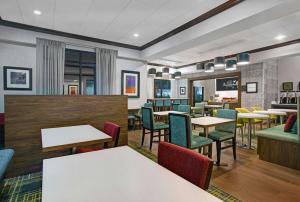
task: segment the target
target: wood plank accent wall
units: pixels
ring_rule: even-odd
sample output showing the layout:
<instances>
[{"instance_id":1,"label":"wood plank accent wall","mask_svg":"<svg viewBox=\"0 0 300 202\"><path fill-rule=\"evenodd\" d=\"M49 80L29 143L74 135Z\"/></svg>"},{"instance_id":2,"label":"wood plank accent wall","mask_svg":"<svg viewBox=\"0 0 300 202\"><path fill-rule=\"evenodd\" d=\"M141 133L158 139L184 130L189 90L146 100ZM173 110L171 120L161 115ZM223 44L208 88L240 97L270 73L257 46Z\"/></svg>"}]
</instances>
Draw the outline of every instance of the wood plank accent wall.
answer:
<instances>
[{"instance_id":1,"label":"wood plank accent wall","mask_svg":"<svg viewBox=\"0 0 300 202\"><path fill-rule=\"evenodd\" d=\"M101 130L105 121L111 121L121 126L119 145L127 145L128 127L128 113L127 96L41 96L5 95L5 147L15 149L15 155L12 162L6 176L14 176L42 170L42 159L66 154L69 151L53 153L42 153L41 136L41 129L45 128L69 126L76 125L89 124Z\"/></svg>"}]
</instances>

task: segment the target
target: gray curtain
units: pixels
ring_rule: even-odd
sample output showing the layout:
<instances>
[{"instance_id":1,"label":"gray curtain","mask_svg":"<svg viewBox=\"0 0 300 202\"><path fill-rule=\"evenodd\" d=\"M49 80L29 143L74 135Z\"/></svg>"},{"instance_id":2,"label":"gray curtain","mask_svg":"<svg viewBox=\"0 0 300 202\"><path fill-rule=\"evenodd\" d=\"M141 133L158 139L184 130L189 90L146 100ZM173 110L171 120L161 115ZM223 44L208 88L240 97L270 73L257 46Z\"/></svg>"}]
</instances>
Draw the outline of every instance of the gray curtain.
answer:
<instances>
[{"instance_id":1,"label":"gray curtain","mask_svg":"<svg viewBox=\"0 0 300 202\"><path fill-rule=\"evenodd\" d=\"M96 91L97 95L110 95L115 94L116 90L116 61L118 53L116 50L112 50L106 49L96 48Z\"/></svg>"},{"instance_id":2,"label":"gray curtain","mask_svg":"<svg viewBox=\"0 0 300 202\"><path fill-rule=\"evenodd\" d=\"M44 39L37 38L37 43L36 50L37 52L36 57L37 63L36 61L37 71L36 79L37 85L37 95L56 95L63 94L64 73L65 55L65 49L66 45L62 42Z\"/></svg>"}]
</instances>

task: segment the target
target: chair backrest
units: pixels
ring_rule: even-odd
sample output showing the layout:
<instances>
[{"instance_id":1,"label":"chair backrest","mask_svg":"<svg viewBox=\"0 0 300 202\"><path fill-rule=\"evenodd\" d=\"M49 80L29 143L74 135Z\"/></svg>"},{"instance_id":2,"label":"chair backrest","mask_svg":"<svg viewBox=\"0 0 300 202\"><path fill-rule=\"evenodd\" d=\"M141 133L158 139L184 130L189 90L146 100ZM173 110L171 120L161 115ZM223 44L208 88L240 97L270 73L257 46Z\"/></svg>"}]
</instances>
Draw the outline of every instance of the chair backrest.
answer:
<instances>
[{"instance_id":1,"label":"chair backrest","mask_svg":"<svg viewBox=\"0 0 300 202\"><path fill-rule=\"evenodd\" d=\"M223 109L230 109L230 104L228 103L224 103L223 105Z\"/></svg>"},{"instance_id":2,"label":"chair backrest","mask_svg":"<svg viewBox=\"0 0 300 202\"><path fill-rule=\"evenodd\" d=\"M195 107L199 107L201 109L196 109L193 111L197 114L201 114L204 115L205 107L205 103L201 102L202 103L195 103Z\"/></svg>"},{"instance_id":3,"label":"chair backrest","mask_svg":"<svg viewBox=\"0 0 300 202\"><path fill-rule=\"evenodd\" d=\"M190 108L191 110L190 105L179 105L178 107L178 111L183 112L187 112L185 113L190 114Z\"/></svg>"},{"instance_id":4,"label":"chair backrest","mask_svg":"<svg viewBox=\"0 0 300 202\"><path fill-rule=\"evenodd\" d=\"M164 99L164 106L169 107L171 106L171 100L170 99L166 99L165 101Z\"/></svg>"},{"instance_id":5,"label":"chair backrest","mask_svg":"<svg viewBox=\"0 0 300 202\"><path fill-rule=\"evenodd\" d=\"M234 123L230 123L219 125L218 125L214 128L219 131L221 131L233 133L235 134L236 130L236 128L237 112L235 110L225 109L221 109L217 110L217 117L221 118L232 119L236 121Z\"/></svg>"},{"instance_id":6,"label":"chair backrest","mask_svg":"<svg viewBox=\"0 0 300 202\"><path fill-rule=\"evenodd\" d=\"M172 101L174 102L172 103L176 104L180 104L181 101L178 99L176 99Z\"/></svg>"},{"instance_id":7,"label":"chair backrest","mask_svg":"<svg viewBox=\"0 0 300 202\"><path fill-rule=\"evenodd\" d=\"M181 114L169 113L169 136L169 140L170 142L179 146L190 148L191 144L191 128L190 117L187 115Z\"/></svg>"},{"instance_id":8,"label":"chair backrest","mask_svg":"<svg viewBox=\"0 0 300 202\"><path fill-rule=\"evenodd\" d=\"M179 104L172 103L172 107L174 111L178 111L178 108Z\"/></svg>"},{"instance_id":9,"label":"chair backrest","mask_svg":"<svg viewBox=\"0 0 300 202\"><path fill-rule=\"evenodd\" d=\"M144 104L144 107L147 107L152 108L153 107L153 103L149 102L148 102Z\"/></svg>"},{"instance_id":10,"label":"chair backrest","mask_svg":"<svg viewBox=\"0 0 300 202\"><path fill-rule=\"evenodd\" d=\"M155 100L155 106L158 107L163 107L164 105L164 101L162 100Z\"/></svg>"},{"instance_id":11,"label":"chair backrest","mask_svg":"<svg viewBox=\"0 0 300 202\"><path fill-rule=\"evenodd\" d=\"M256 106L251 108L253 109L251 110L256 111L261 111L263 109L260 107Z\"/></svg>"},{"instance_id":12,"label":"chair backrest","mask_svg":"<svg viewBox=\"0 0 300 202\"><path fill-rule=\"evenodd\" d=\"M180 103L182 105L188 105L188 99L182 99Z\"/></svg>"},{"instance_id":13,"label":"chair backrest","mask_svg":"<svg viewBox=\"0 0 300 202\"><path fill-rule=\"evenodd\" d=\"M244 108L236 108L234 109L240 113L251 113L248 109Z\"/></svg>"},{"instance_id":14,"label":"chair backrest","mask_svg":"<svg viewBox=\"0 0 300 202\"><path fill-rule=\"evenodd\" d=\"M149 129L153 129L154 122L153 109L149 107L142 107L142 116L143 128Z\"/></svg>"},{"instance_id":15,"label":"chair backrest","mask_svg":"<svg viewBox=\"0 0 300 202\"><path fill-rule=\"evenodd\" d=\"M105 122L104 125L103 132L112 137L112 139L114 143L114 147L117 147L118 145L119 138L120 132L120 126L114 123L110 122Z\"/></svg>"},{"instance_id":16,"label":"chair backrest","mask_svg":"<svg viewBox=\"0 0 300 202\"><path fill-rule=\"evenodd\" d=\"M176 145L165 142L160 142L158 150L158 164L159 164L174 173L178 175L192 183L197 186L205 190L207 190L209 186L210 181L213 167L213 162L206 157L200 154L185 148L180 147Z\"/></svg>"}]
</instances>

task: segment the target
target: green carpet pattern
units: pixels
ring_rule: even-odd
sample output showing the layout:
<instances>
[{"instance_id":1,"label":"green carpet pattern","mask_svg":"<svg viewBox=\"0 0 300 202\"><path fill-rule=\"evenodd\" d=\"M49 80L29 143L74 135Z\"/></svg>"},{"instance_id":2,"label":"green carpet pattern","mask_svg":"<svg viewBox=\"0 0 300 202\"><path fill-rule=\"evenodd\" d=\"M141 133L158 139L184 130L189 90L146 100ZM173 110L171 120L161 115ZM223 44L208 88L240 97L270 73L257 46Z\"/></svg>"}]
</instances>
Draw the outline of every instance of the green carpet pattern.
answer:
<instances>
[{"instance_id":1,"label":"green carpet pattern","mask_svg":"<svg viewBox=\"0 0 300 202\"><path fill-rule=\"evenodd\" d=\"M42 197L42 172L35 173L21 176L13 178L9 178L4 180L4 186L1 192L0 201L3 202L40 202ZM233 196L212 185L210 185L208 192L220 199L227 202L239 202L240 200ZM155 161L157 160L156 156L149 151L141 148L134 144L130 142L129 145L132 148L143 155L152 160Z\"/></svg>"}]
</instances>

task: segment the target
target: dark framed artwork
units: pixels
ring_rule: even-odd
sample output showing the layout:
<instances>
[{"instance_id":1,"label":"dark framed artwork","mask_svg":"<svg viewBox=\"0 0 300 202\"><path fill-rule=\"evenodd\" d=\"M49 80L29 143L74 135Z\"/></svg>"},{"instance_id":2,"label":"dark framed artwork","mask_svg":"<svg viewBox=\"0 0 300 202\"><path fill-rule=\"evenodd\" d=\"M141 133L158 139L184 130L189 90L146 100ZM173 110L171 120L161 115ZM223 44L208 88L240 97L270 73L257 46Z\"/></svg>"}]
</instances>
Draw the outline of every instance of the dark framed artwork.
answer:
<instances>
[{"instance_id":1,"label":"dark framed artwork","mask_svg":"<svg viewBox=\"0 0 300 202\"><path fill-rule=\"evenodd\" d=\"M79 94L79 92L78 89L79 91L78 85L68 85L68 95L74 96Z\"/></svg>"},{"instance_id":2,"label":"dark framed artwork","mask_svg":"<svg viewBox=\"0 0 300 202\"><path fill-rule=\"evenodd\" d=\"M282 85L283 91L293 91L293 82L283 82Z\"/></svg>"},{"instance_id":3,"label":"dark framed artwork","mask_svg":"<svg viewBox=\"0 0 300 202\"><path fill-rule=\"evenodd\" d=\"M216 91L227 91L238 90L238 78L236 77L232 77L234 78L228 78L216 79Z\"/></svg>"},{"instance_id":4,"label":"dark framed artwork","mask_svg":"<svg viewBox=\"0 0 300 202\"><path fill-rule=\"evenodd\" d=\"M4 86L4 90L32 90L32 70L31 68L19 67L4 66L3 68Z\"/></svg>"},{"instance_id":5,"label":"dark framed artwork","mask_svg":"<svg viewBox=\"0 0 300 202\"><path fill-rule=\"evenodd\" d=\"M121 77L121 93L122 95L126 95L130 98L139 98L140 96L140 72L132 71L122 70Z\"/></svg>"},{"instance_id":6,"label":"dark framed artwork","mask_svg":"<svg viewBox=\"0 0 300 202\"><path fill-rule=\"evenodd\" d=\"M186 87L180 87L180 95L186 95Z\"/></svg>"},{"instance_id":7,"label":"dark framed artwork","mask_svg":"<svg viewBox=\"0 0 300 202\"><path fill-rule=\"evenodd\" d=\"M246 93L257 93L258 91L257 87L258 83L259 82L247 82L246 85Z\"/></svg>"}]
</instances>

